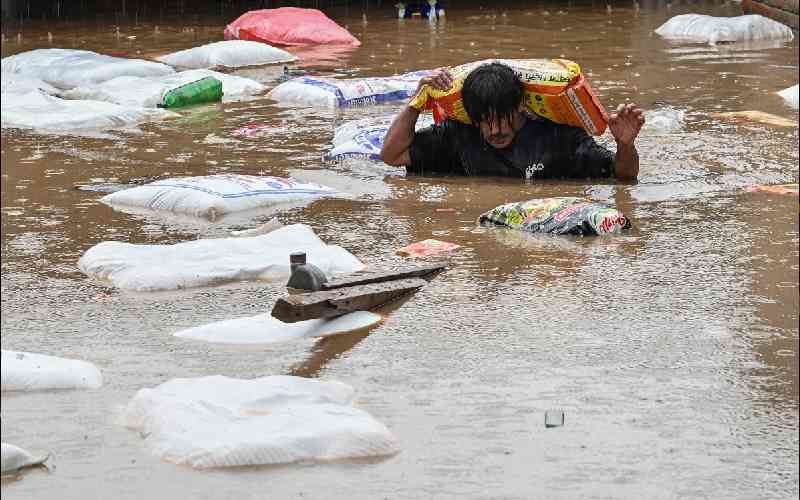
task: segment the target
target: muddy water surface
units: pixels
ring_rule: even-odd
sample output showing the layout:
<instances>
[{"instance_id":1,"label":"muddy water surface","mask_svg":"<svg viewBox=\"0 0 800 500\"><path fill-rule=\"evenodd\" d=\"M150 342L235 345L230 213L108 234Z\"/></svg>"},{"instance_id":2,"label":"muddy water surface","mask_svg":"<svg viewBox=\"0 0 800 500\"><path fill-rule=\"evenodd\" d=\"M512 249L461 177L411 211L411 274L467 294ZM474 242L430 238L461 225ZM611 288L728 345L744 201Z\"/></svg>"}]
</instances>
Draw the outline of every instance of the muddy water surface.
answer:
<instances>
[{"instance_id":1,"label":"muddy water surface","mask_svg":"<svg viewBox=\"0 0 800 500\"><path fill-rule=\"evenodd\" d=\"M797 121L798 114L773 93L798 82L798 42L730 46L669 45L651 31L679 12L736 15L737 5L673 3L672 9L615 7L609 14L604 3L532 4L504 8L454 7L440 23L395 19L392 9L343 10L330 13L364 42L353 51L304 50L295 67L315 74L379 76L493 57L566 57L580 62L607 108L632 99L656 116L682 111L685 123L672 132L649 126L638 141L642 164L639 183L577 182L526 184L505 179L405 178L400 170L362 161L324 164L335 125L370 114L395 112L399 106L333 111L282 107L265 98L193 109L179 119L130 131L78 137L2 131L2 347L90 360L102 369L106 383L100 391L2 395L2 440L33 450L52 450L51 469L3 483L3 499L174 498L791 498L798 495L798 198L746 191L751 184L798 182L798 129L721 122L711 113L757 109ZM343 245L371 266L401 266L396 248L431 236L463 246L450 257L452 268L368 331L328 339L245 349L208 345L171 337L178 329L267 311L283 290L257 282L155 295L122 293L86 279L75 267L79 256L105 239L155 244L218 236L268 220L272 213L207 223L117 212L97 202L106 184L127 184L153 178L223 172L296 176L340 188L353 196L278 212L280 221L309 223L326 241ZM383 460L198 472L158 461L143 445L141 437L119 425L121 411L136 391L175 378L215 374L246 378L288 373L346 382L357 388L357 404L384 422L398 438L403 452ZM219 40L227 18L143 23L114 28L92 24L27 25L21 38L6 32L2 56L38 47L82 48L134 56L149 56ZM628 235L603 239L539 237L475 226L476 215L503 202L556 195L585 195L615 204L629 215L635 227ZM281 73L277 67L238 71L273 86ZM566 426L544 429L545 410L564 409ZM252 122L268 125L259 136L235 137L231 131Z\"/></svg>"}]
</instances>

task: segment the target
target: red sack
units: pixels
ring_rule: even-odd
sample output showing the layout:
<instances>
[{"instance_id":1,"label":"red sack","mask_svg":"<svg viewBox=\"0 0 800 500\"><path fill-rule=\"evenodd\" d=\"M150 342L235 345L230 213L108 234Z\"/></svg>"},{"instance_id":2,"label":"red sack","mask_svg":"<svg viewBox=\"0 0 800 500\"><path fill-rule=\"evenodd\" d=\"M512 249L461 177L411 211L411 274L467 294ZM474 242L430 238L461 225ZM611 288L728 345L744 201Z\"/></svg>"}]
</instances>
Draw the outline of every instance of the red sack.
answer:
<instances>
[{"instance_id":1,"label":"red sack","mask_svg":"<svg viewBox=\"0 0 800 500\"><path fill-rule=\"evenodd\" d=\"M319 10L290 7L281 8L256 10L245 13L225 28L224 34L225 40L236 39L247 40L279 45L336 44L342 45L359 46L361 42Z\"/></svg>"}]
</instances>

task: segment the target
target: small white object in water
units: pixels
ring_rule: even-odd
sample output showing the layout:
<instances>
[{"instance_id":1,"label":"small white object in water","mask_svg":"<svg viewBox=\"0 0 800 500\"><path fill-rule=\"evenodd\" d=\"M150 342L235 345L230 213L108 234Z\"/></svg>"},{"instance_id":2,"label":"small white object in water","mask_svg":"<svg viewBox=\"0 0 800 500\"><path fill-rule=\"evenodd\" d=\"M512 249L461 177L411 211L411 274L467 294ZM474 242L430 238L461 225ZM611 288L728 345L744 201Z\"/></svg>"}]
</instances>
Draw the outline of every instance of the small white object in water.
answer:
<instances>
[{"instance_id":1,"label":"small white object in water","mask_svg":"<svg viewBox=\"0 0 800 500\"><path fill-rule=\"evenodd\" d=\"M790 107L797 109L800 107L800 85L795 85L779 92L778 91L778 95L782 97Z\"/></svg>"},{"instance_id":2,"label":"small white object in water","mask_svg":"<svg viewBox=\"0 0 800 500\"><path fill-rule=\"evenodd\" d=\"M237 345L256 344L270 344L306 338L320 338L348 332L368 327L381 321L382 316L366 311L359 311L331 319L316 319L291 323L285 323L273 317L268 313L255 316L222 321L188 329L177 332L173 336L212 343Z\"/></svg>"},{"instance_id":3,"label":"small white object in water","mask_svg":"<svg viewBox=\"0 0 800 500\"><path fill-rule=\"evenodd\" d=\"M0 355L1 391L27 391L57 389L94 389L102 386L102 377L100 372L93 364L83 361L56 357L39 354L6 350L2 350Z\"/></svg>"},{"instance_id":4,"label":"small white object in water","mask_svg":"<svg viewBox=\"0 0 800 500\"><path fill-rule=\"evenodd\" d=\"M0 444L0 473L5 474L15 472L21 469L38 465L42 465L49 457L49 455L35 456L23 449L13 445L4 442Z\"/></svg>"},{"instance_id":5,"label":"small white object in water","mask_svg":"<svg viewBox=\"0 0 800 500\"><path fill-rule=\"evenodd\" d=\"M274 376L248 380L211 376L191 379L173 379L157 387L140 389L129 404L125 416L126 427L139 432L156 455L167 461L200 469L208 468L289 463L392 455L399 451L397 441L385 426L364 411L353 407L354 388L342 383L287 376Z\"/></svg>"},{"instance_id":6,"label":"small white object in water","mask_svg":"<svg viewBox=\"0 0 800 500\"><path fill-rule=\"evenodd\" d=\"M645 111L645 124L642 130L643 133L651 135L658 135L675 133L681 131L685 125L685 110L681 110L673 107L668 106L666 107Z\"/></svg>"}]
</instances>

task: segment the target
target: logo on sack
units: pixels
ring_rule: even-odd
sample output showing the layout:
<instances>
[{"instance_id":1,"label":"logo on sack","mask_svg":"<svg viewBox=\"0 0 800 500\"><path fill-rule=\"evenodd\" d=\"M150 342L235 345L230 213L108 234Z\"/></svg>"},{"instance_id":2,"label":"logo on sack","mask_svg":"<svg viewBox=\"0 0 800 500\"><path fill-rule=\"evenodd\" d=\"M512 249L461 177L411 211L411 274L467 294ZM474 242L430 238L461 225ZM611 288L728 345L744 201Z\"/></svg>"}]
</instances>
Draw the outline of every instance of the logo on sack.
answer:
<instances>
[{"instance_id":1,"label":"logo on sack","mask_svg":"<svg viewBox=\"0 0 800 500\"><path fill-rule=\"evenodd\" d=\"M525 179L527 180L532 178L536 172L544 170L544 166L542 162L534 164L533 163L526 167L525 174Z\"/></svg>"}]
</instances>

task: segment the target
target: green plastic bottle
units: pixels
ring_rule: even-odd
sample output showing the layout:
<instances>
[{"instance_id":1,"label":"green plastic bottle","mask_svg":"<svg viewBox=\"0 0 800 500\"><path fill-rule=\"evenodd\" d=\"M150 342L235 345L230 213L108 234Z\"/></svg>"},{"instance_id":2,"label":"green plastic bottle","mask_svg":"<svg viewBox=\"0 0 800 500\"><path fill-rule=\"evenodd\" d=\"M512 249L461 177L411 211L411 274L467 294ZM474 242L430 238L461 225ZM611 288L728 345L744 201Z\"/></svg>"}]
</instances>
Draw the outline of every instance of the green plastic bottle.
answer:
<instances>
[{"instance_id":1,"label":"green plastic bottle","mask_svg":"<svg viewBox=\"0 0 800 500\"><path fill-rule=\"evenodd\" d=\"M223 94L221 81L213 77L206 77L170 90L164 94L160 107L165 108L174 108L220 101Z\"/></svg>"}]
</instances>

